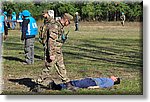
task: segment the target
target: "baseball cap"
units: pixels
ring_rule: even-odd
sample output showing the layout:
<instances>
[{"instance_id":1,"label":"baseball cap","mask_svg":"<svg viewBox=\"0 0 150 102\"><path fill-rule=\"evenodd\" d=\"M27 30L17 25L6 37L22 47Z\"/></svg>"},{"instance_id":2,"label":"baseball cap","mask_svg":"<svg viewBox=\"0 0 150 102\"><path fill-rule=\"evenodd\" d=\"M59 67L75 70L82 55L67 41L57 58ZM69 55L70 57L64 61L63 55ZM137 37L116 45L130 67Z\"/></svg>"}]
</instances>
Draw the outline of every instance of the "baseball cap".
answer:
<instances>
[{"instance_id":1,"label":"baseball cap","mask_svg":"<svg viewBox=\"0 0 150 102\"><path fill-rule=\"evenodd\" d=\"M64 17L68 19L69 20L73 20L73 16L68 13L64 13Z\"/></svg>"}]
</instances>

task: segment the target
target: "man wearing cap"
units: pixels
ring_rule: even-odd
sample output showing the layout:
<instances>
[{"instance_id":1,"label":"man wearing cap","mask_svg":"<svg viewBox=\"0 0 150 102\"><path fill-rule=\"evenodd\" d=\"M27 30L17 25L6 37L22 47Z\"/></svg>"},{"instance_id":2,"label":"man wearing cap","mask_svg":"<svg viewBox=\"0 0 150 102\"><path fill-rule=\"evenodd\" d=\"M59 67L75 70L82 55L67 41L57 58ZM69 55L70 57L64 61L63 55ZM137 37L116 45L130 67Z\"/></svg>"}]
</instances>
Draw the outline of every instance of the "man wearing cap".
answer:
<instances>
[{"instance_id":1,"label":"man wearing cap","mask_svg":"<svg viewBox=\"0 0 150 102\"><path fill-rule=\"evenodd\" d=\"M80 15L79 17L78 12L76 12L75 15L75 22L74 20L75 24L75 31L78 31L79 29L78 25L79 27L79 23Z\"/></svg>"},{"instance_id":2,"label":"man wearing cap","mask_svg":"<svg viewBox=\"0 0 150 102\"><path fill-rule=\"evenodd\" d=\"M24 47L26 62L22 63L25 64L34 64L34 45L35 37L38 33L38 30L36 22L34 18L30 16L32 15L31 14L28 10L24 10L22 13L23 17L22 28L22 33L21 40L24 40Z\"/></svg>"},{"instance_id":3,"label":"man wearing cap","mask_svg":"<svg viewBox=\"0 0 150 102\"><path fill-rule=\"evenodd\" d=\"M18 21L19 19L21 21L22 19L22 12L20 12L18 17ZM20 22L19 21L20 31L22 27L22 22Z\"/></svg>"},{"instance_id":4,"label":"man wearing cap","mask_svg":"<svg viewBox=\"0 0 150 102\"><path fill-rule=\"evenodd\" d=\"M2 11L0 8L0 64L2 60L2 55L1 57L2 53L2 46L3 36L3 32L5 34L4 37L4 41L7 37L8 33L8 31L6 31L5 26L5 16Z\"/></svg>"},{"instance_id":5,"label":"man wearing cap","mask_svg":"<svg viewBox=\"0 0 150 102\"><path fill-rule=\"evenodd\" d=\"M42 72L39 76L35 81L38 83L42 84L46 86L47 85L52 81L55 79L55 70L62 81L63 82L69 87L67 88L71 90L73 89L72 85L68 83L71 80L67 77L66 70L63 59L62 47L63 43L62 39L62 35L64 31L64 27L69 25L70 24L70 20L74 19L73 18L70 14L66 13L65 13L61 19L57 21L50 17L47 10L44 10L42 13L42 14L44 18L44 24L41 28L41 34L39 35L42 35L40 39L42 40L43 45L45 45L45 53L46 53L45 67L42 71Z\"/></svg>"},{"instance_id":6,"label":"man wearing cap","mask_svg":"<svg viewBox=\"0 0 150 102\"><path fill-rule=\"evenodd\" d=\"M6 10L3 14L5 18L4 28L5 32L5 35L8 35L8 23L7 19L8 21L7 17L7 13ZM6 37L5 38L6 40Z\"/></svg>"},{"instance_id":7,"label":"man wearing cap","mask_svg":"<svg viewBox=\"0 0 150 102\"><path fill-rule=\"evenodd\" d=\"M14 30L16 26L16 21L15 23L16 19L16 13L14 12L13 11L11 16L12 24L12 30Z\"/></svg>"},{"instance_id":8,"label":"man wearing cap","mask_svg":"<svg viewBox=\"0 0 150 102\"><path fill-rule=\"evenodd\" d=\"M120 17L120 19L122 20L121 23L123 27L124 25L125 19L125 15L123 11L122 14Z\"/></svg>"}]
</instances>

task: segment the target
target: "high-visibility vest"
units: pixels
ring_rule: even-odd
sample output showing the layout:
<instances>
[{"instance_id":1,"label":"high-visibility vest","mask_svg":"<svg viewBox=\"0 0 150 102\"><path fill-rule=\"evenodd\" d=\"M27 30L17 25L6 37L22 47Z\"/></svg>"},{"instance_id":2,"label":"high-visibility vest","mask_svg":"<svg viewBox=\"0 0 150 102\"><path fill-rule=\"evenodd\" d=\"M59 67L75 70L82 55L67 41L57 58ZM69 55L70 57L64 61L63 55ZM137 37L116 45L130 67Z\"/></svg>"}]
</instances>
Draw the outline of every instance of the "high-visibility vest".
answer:
<instances>
[{"instance_id":1,"label":"high-visibility vest","mask_svg":"<svg viewBox=\"0 0 150 102\"><path fill-rule=\"evenodd\" d=\"M37 35L38 33L38 29L35 19L32 17L27 17L24 19L29 19L30 22L29 22L27 30L26 35Z\"/></svg>"},{"instance_id":2,"label":"high-visibility vest","mask_svg":"<svg viewBox=\"0 0 150 102\"><path fill-rule=\"evenodd\" d=\"M2 15L0 15L0 33L4 33L4 16Z\"/></svg>"}]
</instances>

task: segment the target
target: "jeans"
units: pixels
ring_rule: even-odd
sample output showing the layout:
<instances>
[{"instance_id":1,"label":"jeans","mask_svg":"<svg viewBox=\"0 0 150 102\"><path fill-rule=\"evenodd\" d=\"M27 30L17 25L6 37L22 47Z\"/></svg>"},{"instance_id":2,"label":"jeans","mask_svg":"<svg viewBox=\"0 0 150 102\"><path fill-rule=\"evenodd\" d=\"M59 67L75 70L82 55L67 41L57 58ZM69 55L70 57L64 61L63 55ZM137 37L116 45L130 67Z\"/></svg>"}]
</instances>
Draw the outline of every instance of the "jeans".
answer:
<instances>
[{"instance_id":1,"label":"jeans","mask_svg":"<svg viewBox=\"0 0 150 102\"><path fill-rule=\"evenodd\" d=\"M14 30L16 26L16 22L12 22L12 29Z\"/></svg>"},{"instance_id":2,"label":"jeans","mask_svg":"<svg viewBox=\"0 0 150 102\"><path fill-rule=\"evenodd\" d=\"M79 30L78 25L78 23L75 23L75 31L78 31Z\"/></svg>"},{"instance_id":3,"label":"jeans","mask_svg":"<svg viewBox=\"0 0 150 102\"><path fill-rule=\"evenodd\" d=\"M83 78L85 79L77 80L70 81L73 86L80 88L88 88L90 86L97 86L95 81L91 78ZM63 90L64 89L67 87L65 84L59 84Z\"/></svg>"}]
</instances>

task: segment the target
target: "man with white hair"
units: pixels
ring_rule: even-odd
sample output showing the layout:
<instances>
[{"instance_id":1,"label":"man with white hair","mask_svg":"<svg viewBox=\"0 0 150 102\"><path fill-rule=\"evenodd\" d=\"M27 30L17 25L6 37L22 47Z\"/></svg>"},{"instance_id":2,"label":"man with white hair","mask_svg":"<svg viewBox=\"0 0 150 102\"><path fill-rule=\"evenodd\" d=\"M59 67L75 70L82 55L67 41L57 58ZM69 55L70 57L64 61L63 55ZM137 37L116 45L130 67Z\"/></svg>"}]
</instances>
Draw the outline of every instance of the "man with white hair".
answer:
<instances>
[{"instance_id":1,"label":"man with white hair","mask_svg":"<svg viewBox=\"0 0 150 102\"><path fill-rule=\"evenodd\" d=\"M2 10L0 8L0 63L2 59L1 54L2 56L2 46L3 36L3 32L5 35L4 36L4 40L7 38L8 32L7 30L6 32L4 26L5 28L5 16L3 14Z\"/></svg>"},{"instance_id":2,"label":"man with white hair","mask_svg":"<svg viewBox=\"0 0 150 102\"><path fill-rule=\"evenodd\" d=\"M121 14L120 18L122 21L121 22L122 26L124 26L125 18L126 18L124 12L122 12L122 16Z\"/></svg>"},{"instance_id":3,"label":"man with white hair","mask_svg":"<svg viewBox=\"0 0 150 102\"><path fill-rule=\"evenodd\" d=\"M77 11L75 14L75 22L74 20L75 24L75 31L78 31L79 29L79 20L80 18Z\"/></svg>"}]
</instances>

